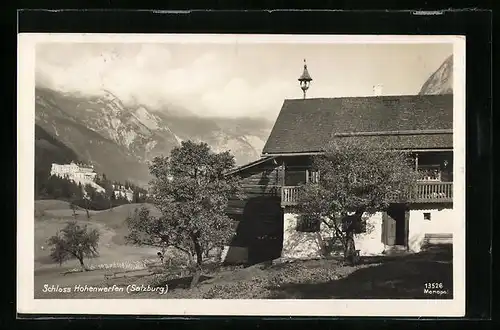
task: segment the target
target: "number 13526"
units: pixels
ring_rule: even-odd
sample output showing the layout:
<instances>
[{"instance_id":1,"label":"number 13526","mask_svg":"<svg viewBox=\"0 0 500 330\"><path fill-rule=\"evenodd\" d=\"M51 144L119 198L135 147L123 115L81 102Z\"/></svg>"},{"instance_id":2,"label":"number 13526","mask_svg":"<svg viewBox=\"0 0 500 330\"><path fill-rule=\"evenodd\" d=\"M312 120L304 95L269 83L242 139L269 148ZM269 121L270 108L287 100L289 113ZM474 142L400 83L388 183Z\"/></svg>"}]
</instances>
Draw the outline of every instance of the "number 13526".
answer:
<instances>
[{"instance_id":1,"label":"number 13526","mask_svg":"<svg viewBox=\"0 0 500 330\"><path fill-rule=\"evenodd\" d=\"M424 284L425 289L443 289L444 286L443 283L439 282L429 282Z\"/></svg>"}]
</instances>

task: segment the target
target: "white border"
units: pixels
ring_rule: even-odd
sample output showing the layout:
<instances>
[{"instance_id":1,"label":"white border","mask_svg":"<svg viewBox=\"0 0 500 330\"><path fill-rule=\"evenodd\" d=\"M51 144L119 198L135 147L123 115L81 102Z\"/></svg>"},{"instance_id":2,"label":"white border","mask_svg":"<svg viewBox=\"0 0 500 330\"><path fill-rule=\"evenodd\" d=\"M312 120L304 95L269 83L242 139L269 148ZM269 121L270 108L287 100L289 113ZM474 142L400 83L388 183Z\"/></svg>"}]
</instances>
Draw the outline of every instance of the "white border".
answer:
<instances>
[{"instance_id":1,"label":"white border","mask_svg":"<svg viewBox=\"0 0 500 330\"><path fill-rule=\"evenodd\" d=\"M18 216L17 247L17 313L56 314L178 315L316 316L404 316L409 317L464 316L465 312L465 42L465 36L409 36L337 35L333 36L305 35L231 35L197 34L167 35L138 34L18 34L18 137L17 158L18 170L17 211ZM453 44L454 56L454 169L454 218L453 247L454 300L253 300L205 300L171 299L151 300L121 299L114 303L107 299L94 299L90 302L84 299L62 300L34 299L34 171L34 167L35 45L40 42L60 42L175 43L312 43L375 44L448 43Z\"/></svg>"}]
</instances>

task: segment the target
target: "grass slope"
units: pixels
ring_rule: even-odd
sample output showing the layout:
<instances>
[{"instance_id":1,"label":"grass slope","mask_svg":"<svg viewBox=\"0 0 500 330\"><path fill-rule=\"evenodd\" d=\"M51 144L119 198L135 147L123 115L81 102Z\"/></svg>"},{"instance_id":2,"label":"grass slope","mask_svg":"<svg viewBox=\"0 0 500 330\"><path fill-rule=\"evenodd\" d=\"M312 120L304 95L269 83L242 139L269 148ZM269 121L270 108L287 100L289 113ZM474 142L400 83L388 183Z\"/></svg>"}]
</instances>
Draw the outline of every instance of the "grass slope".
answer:
<instances>
[{"instance_id":1,"label":"grass slope","mask_svg":"<svg viewBox=\"0 0 500 330\"><path fill-rule=\"evenodd\" d=\"M97 228L100 232L101 236L99 244L100 257L87 261L90 264L119 262L154 257L156 253L154 249L131 246L127 245L125 241L125 237L128 233L126 218L143 205L148 207L154 211L154 209L151 205L143 204L128 204L119 206L109 210L99 211L89 211L90 219L87 218L86 210L79 208L76 212L76 218L75 218L68 202L55 200L41 200L35 202L35 271L50 268L60 267L50 259L50 249L47 245L47 239L54 235L70 221L76 221L80 224L87 225L92 228ZM62 269L72 268L78 266L76 261L72 260L63 265Z\"/></svg>"}]
</instances>

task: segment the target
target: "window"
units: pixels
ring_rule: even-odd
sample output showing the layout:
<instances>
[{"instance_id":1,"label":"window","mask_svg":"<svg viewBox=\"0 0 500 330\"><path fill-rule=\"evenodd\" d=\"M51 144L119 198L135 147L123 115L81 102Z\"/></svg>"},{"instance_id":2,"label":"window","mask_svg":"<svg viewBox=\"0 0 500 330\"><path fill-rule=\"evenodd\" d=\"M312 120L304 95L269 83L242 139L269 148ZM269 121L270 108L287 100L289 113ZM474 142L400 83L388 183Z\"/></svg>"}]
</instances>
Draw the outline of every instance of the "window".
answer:
<instances>
[{"instance_id":1,"label":"window","mask_svg":"<svg viewBox=\"0 0 500 330\"><path fill-rule=\"evenodd\" d=\"M320 230L321 222L319 219L312 217L308 217L304 215L301 215L297 217L296 231L301 232L319 232Z\"/></svg>"},{"instance_id":2,"label":"window","mask_svg":"<svg viewBox=\"0 0 500 330\"><path fill-rule=\"evenodd\" d=\"M349 229L347 228L352 228L352 229L355 234L359 234L366 233L367 231L367 218L362 216L350 215L346 215L342 220L342 231L345 232Z\"/></svg>"},{"instance_id":3,"label":"window","mask_svg":"<svg viewBox=\"0 0 500 330\"><path fill-rule=\"evenodd\" d=\"M306 170L306 182L311 183L319 183L320 174L319 170L308 170L310 169Z\"/></svg>"},{"instance_id":4,"label":"window","mask_svg":"<svg viewBox=\"0 0 500 330\"><path fill-rule=\"evenodd\" d=\"M422 215L424 215L424 220L430 221L431 219L431 214L430 212L426 212Z\"/></svg>"},{"instance_id":5,"label":"window","mask_svg":"<svg viewBox=\"0 0 500 330\"><path fill-rule=\"evenodd\" d=\"M300 184L302 184L308 179L305 175L304 169L296 169L292 168L287 170L285 173L285 185L290 186L296 186Z\"/></svg>"}]
</instances>

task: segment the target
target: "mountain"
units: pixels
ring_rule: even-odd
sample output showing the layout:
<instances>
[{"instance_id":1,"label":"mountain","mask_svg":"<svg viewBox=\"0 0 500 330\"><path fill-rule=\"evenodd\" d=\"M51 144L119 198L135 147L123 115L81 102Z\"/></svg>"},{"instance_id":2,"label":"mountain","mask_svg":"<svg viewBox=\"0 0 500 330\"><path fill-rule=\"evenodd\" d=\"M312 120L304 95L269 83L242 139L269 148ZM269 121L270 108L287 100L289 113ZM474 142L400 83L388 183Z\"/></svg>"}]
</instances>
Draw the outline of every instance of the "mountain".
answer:
<instances>
[{"instance_id":1,"label":"mountain","mask_svg":"<svg viewBox=\"0 0 500 330\"><path fill-rule=\"evenodd\" d=\"M71 162L73 160L78 160L77 154L71 149L59 141L41 127L35 124L35 187L39 187L41 183L39 179L43 177L47 177L50 172L52 162L53 163L58 163L62 164ZM38 189L34 190L38 192Z\"/></svg>"},{"instance_id":2,"label":"mountain","mask_svg":"<svg viewBox=\"0 0 500 330\"><path fill-rule=\"evenodd\" d=\"M418 95L441 94L453 94L453 54L445 60L437 70L433 73L423 85Z\"/></svg>"},{"instance_id":3,"label":"mountain","mask_svg":"<svg viewBox=\"0 0 500 330\"><path fill-rule=\"evenodd\" d=\"M122 181L128 180L144 186L150 179L147 164L154 156L166 155L182 141L187 139L206 142L216 151L230 150L235 157L237 165L252 161L259 157L263 146L273 124L267 120L243 118L239 119L197 117L188 111L174 108L150 109L142 105L133 106L127 105L110 92L104 90L101 96L90 96L73 93L65 93L44 88L36 88L35 114L36 120L35 134L37 142L35 152L37 160L43 158L43 162L36 162L35 167L46 167L48 162L66 162L73 159L93 163L97 172L106 173L110 179Z\"/></svg>"}]
</instances>

